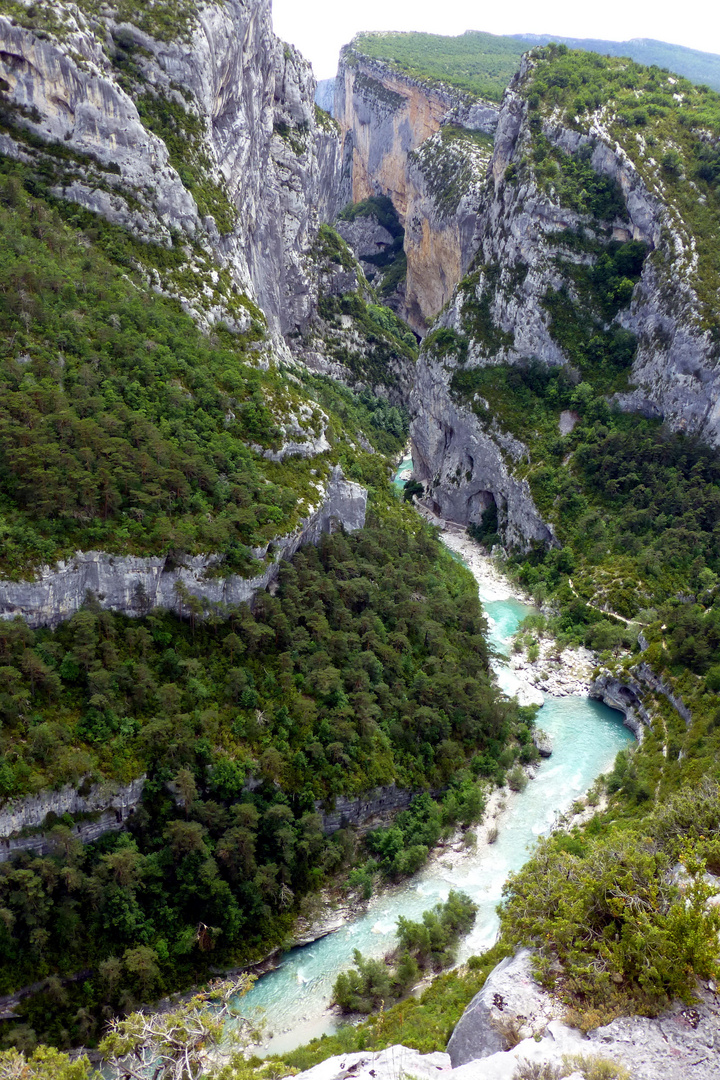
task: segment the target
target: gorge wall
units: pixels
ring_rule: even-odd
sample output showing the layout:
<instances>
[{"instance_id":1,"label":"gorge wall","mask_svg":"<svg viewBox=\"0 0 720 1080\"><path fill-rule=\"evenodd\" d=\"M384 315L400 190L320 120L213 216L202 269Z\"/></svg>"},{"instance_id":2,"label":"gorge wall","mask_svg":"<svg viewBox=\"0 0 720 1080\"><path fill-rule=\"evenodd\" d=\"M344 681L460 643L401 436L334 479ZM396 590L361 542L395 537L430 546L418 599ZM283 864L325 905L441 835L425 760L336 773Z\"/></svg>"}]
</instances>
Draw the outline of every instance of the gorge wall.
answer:
<instances>
[{"instance_id":1,"label":"gorge wall","mask_svg":"<svg viewBox=\"0 0 720 1080\"><path fill-rule=\"evenodd\" d=\"M541 113L530 102L535 61L530 54L506 92L500 109L488 178L474 217L473 273L462 280L422 348L413 395L413 457L435 512L462 523L477 522L492 498L498 507L501 531L511 543L552 542L552 527L542 522L525 479L533 469L533 455L518 431L517 422L493 409L480 393L459 392L458 383L471 384L474 371L502 366L562 368L571 380L590 379L588 364L559 331L558 305L578 321L588 300L578 287L578 275L618 244L635 243L642 262L636 278L626 281L627 296L607 315L595 316L598 338L622 343L634 351L626 387L606 396L623 410L663 419L670 429L696 435L714 445L720 438L720 381L716 335L707 326L708 298L702 299L698 272L698 238L672 202L667 182L646 149L635 158L612 135L602 108L586 126L562 123L558 110ZM579 167L587 178L596 177L608 199L602 204L585 202L575 177Z\"/></svg>"},{"instance_id":2,"label":"gorge wall","mask_svg":"<svg viewBox=\"0 0 720 1080\"><path fill-rule=\"evenodd\" d=\"M74 161L58 193L148 238L169 244L174 230L198 249L189 255L189 268L197 273L205 255L230 276L226 291L210 268L196 295L181 295L188 308L211 322L232 322L228 301L237 292L248 294L261 306L273 329L286 332L309 318L314 287L304 257L321 220L329 218L349 199L348 177L343 174L339 142L332 126L317 124L314 105L314 81L310 67L295 49L277 40L272 30L270 0L234 0L230 3L204 6L170 40L150 12L135 25L94 16L73 5L57 5L56 17L63 29L53 36L35 34L32 19L0 16L0 37L8 107L22 117L22 128L61 148ZM40 152L19 132L2 135L2 152L22 160Z\"/></svg>"},{"instance_id":3,"label":"gorge wall","mask_svg":"<svg viewBox=\"0 0 720 1080\"><path fill-rule=\"evenodd\" d=\"M56 5L50 34L35 23L32 6L0 17L0 50L3 60L1 153L55 176L54 194L131 231L139 238L182 253L179 269L148 269L148 287L176 298L205 330L218 323L233 332L253 331L257 364L266 367L291 360L283 334L300 334L317 311L320 273L310 254L321 222L332 218L349 199L349 171L342 166L342 149L335 124L315 110L313 70L295 49L274 37L270 0L234 0L178 13L169 36L160 11L149 10L132 24L107 11L101 17L74 5ZM35 582L0 581L0 618L24 617L32 625L55 625L80 607L89 589L109 609L137 613L156 604L176 608L179 589L213 604L245 601L277 575L277 561L339 523L352 531L364 523L365 491L334 470L315 507L292 535L275 538L275 558L266 559L267 548L252 553L267 564L257 578L218 577L218 555L196 555L170 570L164 558L119 557L100 551L78 551L69 562L41 569ZM324 434L308 437L308 417L316 406L299 404L285 420L282 450L263 452L272 460L325 454L331 448Z\"/></svg>"},{"instance_id":4,"label":"gorge wall","mask_svg":"<svg viewBox=\"0 0 720 1080\"><path fill-rule=\"evenodd\" d=\"M433 85L410 77L364 55L355 42L343 48L335 88L334 114L340 125L347 159L352 161L352 196L354 203L378 194L391 197L406 231L407 279L405 303L400 312L418 334L423 334L467 269L471 258L475 218L491 140L498 118L497 107L442 84Z\"/></svg>"}]
</instances>

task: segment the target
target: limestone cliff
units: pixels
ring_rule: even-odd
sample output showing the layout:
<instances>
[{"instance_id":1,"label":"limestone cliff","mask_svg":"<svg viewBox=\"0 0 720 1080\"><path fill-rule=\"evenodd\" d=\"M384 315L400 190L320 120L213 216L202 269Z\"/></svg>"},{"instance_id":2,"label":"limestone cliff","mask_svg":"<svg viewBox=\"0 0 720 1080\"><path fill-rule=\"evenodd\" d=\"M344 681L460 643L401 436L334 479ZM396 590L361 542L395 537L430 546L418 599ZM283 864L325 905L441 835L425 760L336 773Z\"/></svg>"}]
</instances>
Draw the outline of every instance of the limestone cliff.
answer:
<instances>
[{"instance_id":1,"label":"limestone cliff","mask_svg":"<svg viewBox=\"0 0 720 1080\"><path fill-rule=\"evenodd\" d=\"M715 444L720 438L720 386L715 335L708 323L708 301L701 301L702 265L698 268L699 240L646 149L633 155L617 141L602 108L584 126L576 116L572 127L558 109L542 108L532 93L536 59L529 55L506 93L500 111L488 180L475 217L473 272L462 281L442 316L421 355L413 401L416 418L412 432L417 473L428 485L438 512L461 522L477 521L491 491L498 506L501 530L511 542L540 540L544 529L527 485L522 480L533 468L533 455L518 434L518 418L498 412L480 392L459 392L458 385L481 384L472 374L505 365L563 368L569 381L591 380L604 363L605 394L622 409L664 419L672 429L692 432ZM605 265L621 244L630 268L611 299L593 292L597 263ZM513 474L512 486L522 490L522 511L514 510L506 479Z\"/></svg>"},{"instance_id":2,"label":"limestone cliff","mask_svg":"<svg viewBox=\"0 0 720 1080\"><path fill-rule=\"evenodd\" d=\"M293 534L281 538L252 553L265 564L262 573L250 578L222 574L219 555L185 557L178 566L165 557L115 556L96 551L77 552L74 559L41 569L34 582L0 581L0 618L10 619L20 616L31 626L54 626L68 618L82 606L90 592L103 608L139 616L158 605L181 613L190 595L199 598L206 609L250 601L257 591L266 588L277 578L280 559L291 557L304 543L315 543L321 535L341 526L349 531L363 528L368 494L360 485L344 479L340 467L335 467L319 495L319 504Z\"/></svg>"},{"instance_id":3,"label":"limestone cliff","mask_svg":"<svg viewBox=\"0 0 720 1080\"><path fill-rule=\"evenodd\" d=\"M348 201L337 125L315 107L313 70L295 49L278 40L272 30L270 0L229 0L223 2L96 10L83 4L13 5L12 14L0 15L0 153L23 163L51 184L51 193L174 253L134 267L156 291L176 297L206 331L219 322L233 332L250 332L249 362L266 368L291 358L282 334L299 334L316 315L320 275L312 255L320 224ZM111 609L138 612L145 605L176 606L175 585L215 603L246 600L272 580L278 568L271 558L256 579L219 577L218 554L196 555L170 571L163 558L125 558L98 551L78 551L71 560L43 568L35 582L0 582L0 618L21 615L34 625L57 623L77 609L89 589ZM270 404L282 436L280 449L249 447L262 457L278 461L290 456L319 456L329 451L326 416L288 380ZM335 471L295 533L275 542L276 560L337 523L353 530L364 522L365 492Z\"/></svg>"},{"instance_id":4,"label":"limestone cliff","mask_svg":"<svg viewBox=\"0 0 720 1080\"><path fill-rule=\"evenodd\" d=\"M479 423L471 408L458 402L452 394L449 386L452 369L443 363L431 341L420 353L411 400L411 411L414 417L411 429L412 454L415 477L425 485L427 503L435 514L463 525L481 520L484 512L493 507L497 508L499 529L508 544L526 548L533 540L547 546L556 543L552 529L542 518L534 504L527 481L514 476L514 469L527 455L527 449L521 442L494 425L486 427Z\"/></svg>"},{"instance_id":5,"label":"limestone cliff","mask_svg":"<svg viewBox=\"0 0 720 1080\"><path fill-rule=\"evenodd\" d=\"M273 329L285 332L307 319L312 303L312 284L303 260L322 216L331 217L349 196L342 189L340 146L334 130L316 122L312 71L298 52L273 36L269 0L230 0L226 3L186 6L176 13L171 36L154 8L131 24L109 14L88 14L82 5L54 4L52 21L37 25L31 4L14 16L0 16L0 36L5 112L12 120L1 137L0 151L20 159L47 158L57 173L57 193L147 237L170 246L174 237L186 246L191 279L153 283L181 297L188 308L207 322L237 322L236 294L249 294L261 306Z\"/></svg>"},{"instance_id":6,"label":"limestone cliff","mask_svg":"<svg viewBox=\"0 0 720 1080\"><path fill-rule=\"evenodd\" d=\"M407 278L406 301L401 313L416 331L423 334L470 263L473 228L470 208L478 199L478 186L489 157L488 142L497 122L497 107L444 85L421 82L363 54L354 41L342 50L336 83L334 114L341 126L346 156L352 155L352 198L355 203L377 194L390 197L406 229ZM460 135L462 146L455 145Z\"/></svg>"}]
</instances>

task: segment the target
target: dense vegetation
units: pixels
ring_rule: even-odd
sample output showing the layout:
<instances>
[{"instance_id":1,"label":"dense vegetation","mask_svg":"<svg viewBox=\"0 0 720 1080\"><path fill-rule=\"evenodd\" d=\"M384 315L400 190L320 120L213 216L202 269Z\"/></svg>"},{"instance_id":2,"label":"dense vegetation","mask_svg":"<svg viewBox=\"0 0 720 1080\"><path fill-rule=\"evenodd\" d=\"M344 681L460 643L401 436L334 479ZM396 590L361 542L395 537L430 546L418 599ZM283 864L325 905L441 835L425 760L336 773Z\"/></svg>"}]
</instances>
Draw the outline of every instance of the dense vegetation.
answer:
<instances>
[{"instance_id":1,"label":"dense vegetation","mask_svg":"<svg viewBox=\"0 0 720 1080\"><path fill-rule=\"evenodd\" d=\"M563 110L565 124L584 131L597 116L630 157L650 190L657 190L671 209L672 219L688 250L697 249L696 265L687 253L674 255L665 272L688 279L697 292L701 307L698 317L700 327L710 329L716 339L720 331L716 301L720 279L720 261L715 240L720 226L720 196L717 140L720 135L720 96L705 86L697 86L656 67L646 68L629 60L569 50L564 46L551 46L533 51L534 63L524 88L533 115L534 141L536 158L542 118L556 108ZM567 166L560 158L536 170L547 190L561 197Z\"/></svg>"},{"instance_id":2,"label":"dense vegetation","mask_svg":"<svg viewBox=\"0 0 720 1080\"><path fill-rule=\"evenodd\" d=\"M385 62L413 78L432 84L443 83L464 93L499 102L508 83L519 66L520 57L527 47L511 38L482 33L465 34L453 37L424 33L390 33L375 32L357 34L351 44L351 49L358 54Z\"/></svg>"},{"instance_id":3,"label":"dense vegetation","mask_svg":"<svg viewBox=\"0 0 720 1080\"><path fill-rule=\"evenodd\" d=\"M706 85L720 92L720 57L714 53L705 52L647 38L619 42L600 39L582 39L545 35L511 35L516 41L525 43L527 48L553 43L563 44L572 49L618 57L627 57L642 65L660 67L679 74L699 85Z\"/></svg>"},{"instance_id":4,"label":"dense vegetation","mask_svg":"<svg viewBox=\"0 0 720 1080\"><path fill-rule=\"evenodd\" d=\"M717 936L720 929L720 912L712 900L719 890L706 878L708 856L717 868L720 807L716 783L683 790L638 822L627 821L621 825L596 822L584 832L556 835L540 842L530 862L504 886L506 899L500 915L505 942L531 944L539 949L538 970L544 982L554 987L575 1010L584 1027L593 1027L619 1012L639 1011L653 1016L677 998L692 1002L698 977L717 978ZM679 862L680 876L671 868Z\"/></svg>"},{"instance_id":5,"label":"dense vegetation","mask_svg":"<svg viewBox=\"0 0 720 1080\"><path fill-rule=\"evenodd\" d=\"M130 23L159 40L187 39L200 7L196 0L152 0L148 3L141 0L115 0L111 6L96 0L79 0L77 6L83 14L96 18L112 14L117 23ZM19 25L63 38L68 34L68 26L58 16L57 7L49 0L38 0L28 5L15 0L3 0L3 13L10 15Z\"/></svg>"},{"instance_id":6,"label":"dense vegetation","mask_svg":"<svg viewBox=\"0 0 720 1080\"><path fill-rule=\"evenodd\" d=\"M0 973L5 990L52 975L48 991L19 1009L29 1027L60 1043L92 1038L102 1007L128 1007L202 971L204 964L228 961L282 934L300 896L338 868L354 849L345 830L325 839L315 801L385 783L450 788L440 809L426 795L393 826L368 838L376 869L392 875L417 869L447 823L475 820L483 807L465 764L483 751L477 770L509 767L529 740L527 724L497 701L488 678L481 610L469 578L426 534L375 525L351 537L335 534L282 568L279 592L220 620L182 622L160 611L136 621L97 610L92 604L55 631L31 631L19 621L2 629L3 794L21 794L45 785L110 774L122 779L147 771L144 801L123 834L110 834L83 848L63 819L51 831L51 852L43 857L22 853L0 867L0 906L5 912ZM92 973L80 986L56 981L90 966ZM13 1039L32 1040L32 1033L21 1024Z\"/></svg>"},{"instance_id":7,"label":"dense vegetation","mask_svg":"<svg viewBox=\"0 0 720 1080\"><path fill-rule=\"evenodd\" d=\"M133 553L227 551L232 569L241 570L252 561L248 548L292 526L301 507L297 483L283 483L283 469L265 465L246 443L277 446L283 435L275 419L299 408L300 401L276 375L263 373L252 365L252 343L265 332L256 318L246 335L231 335L219 327L212 338L205 337L176 303L139 287L128 272L129 255L146 245L133 245L128 235L64 204L63 211L28 193L33 179L5 161L6 173L0 185L1 261L2 394L5 408L0 423L0 493L3 527L2 571L17 574L83 547ZM304 466L292 466L293 481Z\"/></svg>"},{"instance_id":8,"label":"dense vegetation","mask_svg":"<svg viewBox=\"0 0 720 1080\"><path fill-rule=\"evenodd\" d=\"M410 997L382 1011L378 1010L362 1023L344 1026L331 1036L324 1036L282 1056L282 1065L305 1070L333 1055L361 1050L377 1050L398 1044L414 1047L425 1053L445 1050L449 1037L467 1005L481 988L493 967L507 955L509 950L500 942L481 956L471 957L465 966L437 975L419 997Z\"/></svg>"},{"instance_id":9,"label":"dense vegetation","mask_svg":"<svg viewBox=\"0 0 720 1080\"><path fill-rule=\"evenodd\" d=\"M720 90L720 59L715 55L657 41L639 40L618 43L609 41L574 39L532 35L500 36L477 31L469 31L456 37L415 32L367 32L356 35L351 44L353 52L387 63L413 78L432 84L443 83L466 93L500 102L506 87L518 69L521 55L534 46L558 42L577 50L616 57L629 57L638 63L670 70L695 83Z\"/></svg>"},{"instance_id":10,"label":"dense vegetation","mask_svg":"<svg viewBox=\"0 0 720 1080\"><path fill-rule=\"evenodd\" d=\"M337 977L333 990L333 1003L339 1006L342 1012L366 1014L389 1006L406 995L425 970L439 971L452 964L460 937L468 933L474 923L477 906L467 895L451 890L447 901L423 913L420 923L400 916L398 921L397 944L392 953L382 960L367 959L356 949L353 954L355 966Z\"/></svg>"}]
</instances>

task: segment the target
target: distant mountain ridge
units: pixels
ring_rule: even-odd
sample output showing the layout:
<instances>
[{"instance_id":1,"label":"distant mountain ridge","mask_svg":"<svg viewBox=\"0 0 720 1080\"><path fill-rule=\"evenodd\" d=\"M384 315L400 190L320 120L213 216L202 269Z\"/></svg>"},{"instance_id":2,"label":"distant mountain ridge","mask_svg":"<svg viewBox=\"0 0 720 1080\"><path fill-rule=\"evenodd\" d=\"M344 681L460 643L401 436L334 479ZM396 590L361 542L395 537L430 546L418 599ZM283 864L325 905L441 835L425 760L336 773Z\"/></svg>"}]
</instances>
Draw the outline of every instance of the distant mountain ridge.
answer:
<instances>
[{"instance_id":1,"label":"distant mountain ridge","mask_svg":"<svg viewBox=\"0 0 720 1080\"><path fill-rule=\"evenodd\" d=\"M598 39L579 39L554 35L495 35L477 30L469 30L455 37L421 32L361 32L353 39L352 48L358 54L389 65L399 72L427 83L450 85L465 93L500 103L506 87L519 68L521 55L530 48L556 42L572 48L618 57L626 56L640 64L665 68L696 83L720 91L720 56L652 39L637 39L621 42ZM331 80L323 80L318 89L317 103L325 108Z\"/></svg>"},{"instance_id":2,"label":"distant mountain ridge","mask_svg":"<svg viewBox=\"0 0 720 1080\"><path fill-rule=\"evenodd\" d=\"M555 41L571 48L615 56L627 56L639 63L667 68L699 84L703 84L720 91L720 55L701 51L649 38L637 38L619 42L600 39L588 39L543 35L522 34L510 36L515 40L525 43L529 46L542 45ZM476 32L468 31L470 35Z\"/></svg>"}]
</instances>

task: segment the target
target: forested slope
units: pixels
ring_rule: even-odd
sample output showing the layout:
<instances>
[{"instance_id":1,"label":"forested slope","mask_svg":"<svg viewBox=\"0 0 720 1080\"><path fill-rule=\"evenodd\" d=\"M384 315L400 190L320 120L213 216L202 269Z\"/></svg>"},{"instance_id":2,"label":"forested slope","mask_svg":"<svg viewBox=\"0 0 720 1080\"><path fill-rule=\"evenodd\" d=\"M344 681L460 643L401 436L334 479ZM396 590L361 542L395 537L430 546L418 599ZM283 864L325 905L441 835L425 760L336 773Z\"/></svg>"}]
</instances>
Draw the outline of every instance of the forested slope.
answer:
<instances>
[{"instance_id":1,"label":"forested slope","mask_svg":"<svg viewBox=\"0 0 720 1080\"><path fill-rule=\"evenodd\" d=\"M519 644L552 634L560 645L585 643L598 653L597 690L642 717L646 734L594 794L609 803L583 830L550 838L508 886L500 948L338 1044L344 1048L401 1038L438 1046L499 953L520 942L539 949L543 974L590 1025L614 1011L654 1010L713 970L701 875L718 866L717 754L720 749L720 476L717 459L718 95L657 69L553 46L533 51L503 97L518 48L468 35L439 50L432 35L362 35L369 60L396 63L418 100L442 83L455 86L412 151L423 181L414 205L440 211L469 269L418 352L415 334L382 302L402 280L400 210L374 266L392 266L378 292L331 223L353 187L335 126L312 106L312 78L302 58L271 35L268 3L80 5L5 3L0 25L6 47L0 141L0 324L4 365L0 422L0 576L13 586L95 549L124 569L130 559L162 559L165 574L205 559L190 591L180 577L168 612L138 594L131 619L94 594L55 628L10 619L0 624L0 798L18 811L33 794L145 777L143 799L123 828L82 845L78 818L53 816L0 869L0 989L7 994L44 979L0 1021L3 1045L94 1043L107 1018L286 944L307 895L416 871L445 830L479 819L486 785L535 758L532 714L500 696L490 677L485 622L470 575L443 552L432 529L390 488L389 475L411 431L416 474L429 508L463 523L486 546L504 545L505 567L544 605ZM395 785L407 794L408 809L360 842L352 830L326 826L334 799ZM368 493L365 521L328 520L316 546L299 547L309 515L326 499L329 477L345 476ZM251 604L225 606L203 598L213 579L249 579L273 570ZM361 79L359 93L392 118L399 102ZM376 196L343 212L344 227L387 209ZM668 874L680 859L693 881L689 911ZM457 174L462 146L472 146L476 168ZM479 94L502 104L475 113ZM456 105L476 128L457 126Z\"/></svg>"},{"instance_id":2,"label":"forested slope","mask_svg":"<svg viewBox=\"0 0 720 1080\"><path fill-rule=\"evenodd\" d=\"M384 62L414 78L429 82L445 83L471 94L498 101L519 67L520 57L532 47L560 42L572 49L631 59L641 64L660 67L683 76L697 84L720 90L720 59L717 55L650 39L636 39L620 42L597 39L582 39L548 35L495 35L476 30L470 30L456 37L418 32L368 32L357 35L353 43L358 52Z\"/></svg>"},{"instance_id":3,"label":"forested slope","mask_svg":"<svg viewBox=\"0 0 720 1080\"><path fill-rule=\"evenodd\" d=\"M516 760L532 760L531 719L501 697L490 680L484 618L468 574L443 553L432 531L390 487L388 475L408 436L405 400L416 357L416 338L377 296L351 252L326 221L342 183L336 130L312 105L312 80L303 58L273 38L265 1L248 5L65 6L5 4L0 17L4 46L0 148L0 322L3 364L0 427L0 586L7 618L0 623L0 798L5 860L0 863L0 993L33 992L4 1006L2 1043L28 1049L39 1039L63 1046L96 1042L108 1017L263 954L290 938L305 895L342 887L350 869L374 851L376 871L392 878L417 870L443 832L482 814L482 779L501 778ZM22 827L34 797L93 792L134 781L143 799L126 820L107 824L99 813L49 814L44 823ZM354 831L330 823L335 799L375 791L403 791L398 823L361 847ZM93 554L122 582L120 612L105 593L74 598L72 618L58 622L64 577ZM362 496L362 520L327 512L317 547L301 545L307 525L344 475ZM152 559L177 580L169 612L133 583L137 567ZM210 603L205 593L233 578L272 584L249 604ZM32 610L34 578L50 583L46 608ZM23 587L30 626L13 616L12 599ZM103 835L86 844L80 838L96 824Z\"/></svg>"}]
</instances>

